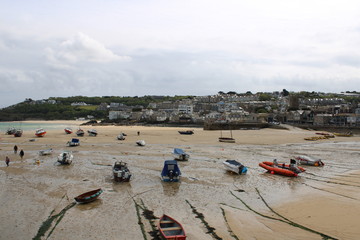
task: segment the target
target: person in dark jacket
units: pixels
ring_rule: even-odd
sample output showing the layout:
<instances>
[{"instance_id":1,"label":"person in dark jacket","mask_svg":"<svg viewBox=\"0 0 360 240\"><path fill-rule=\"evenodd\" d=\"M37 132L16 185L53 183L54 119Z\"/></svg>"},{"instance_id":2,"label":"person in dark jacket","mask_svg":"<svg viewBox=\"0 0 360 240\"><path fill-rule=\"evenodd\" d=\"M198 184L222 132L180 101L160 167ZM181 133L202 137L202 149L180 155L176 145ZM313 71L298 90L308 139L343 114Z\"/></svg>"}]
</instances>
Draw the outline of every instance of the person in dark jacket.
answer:
<instances>
[{"instance_id":1,"label":"person in dark jacket","mask_svg":"<svg viewBox=\"0 0 360 240\"><path fill-rule=\"evenodd\" d=\"M22 148L19 154L21 158L22 160L24 156L24 150L23 152Z\"/></svg>"},{"instance_id":2,"label":"person in dark jacket","mask_svg":"<svg viewBox=\"0 0 360 240\"><path fill-rule=\"evenodd\" d=\"M17 153L18 148L16 144L14 147L14 154L18 154Z\"/></svg>"},{"instance_id":3,"label":"person in dark jacket","mask_svg":"<svg viewBox=\"0 0 360 240\"><path fill-rule=\"evenodd\" d=\"M8 156L6 156L6 160L5 161L7 166L9 166L9 164L10 160Z\"/></svg>"}]
</instances>

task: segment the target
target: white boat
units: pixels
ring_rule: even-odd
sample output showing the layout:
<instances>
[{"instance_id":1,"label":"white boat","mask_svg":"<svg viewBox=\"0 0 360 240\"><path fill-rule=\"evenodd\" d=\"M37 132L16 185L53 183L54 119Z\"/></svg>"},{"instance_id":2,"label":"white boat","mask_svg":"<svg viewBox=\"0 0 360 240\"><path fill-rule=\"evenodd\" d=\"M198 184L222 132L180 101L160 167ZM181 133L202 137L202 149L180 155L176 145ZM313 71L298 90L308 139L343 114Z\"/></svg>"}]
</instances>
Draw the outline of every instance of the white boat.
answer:
<instances>
[{"instance_id":1,"label":"white boat","mask_svg":"<svg viewBox=\"0 0 360 240\"><path fill-rule=\"evenodd\" d=\"M72 147L81 145L80 144L80 140L76 138L72 138L72 140L67 142L67 146Z\"/></svg>"},{"instance_id":2,"label":"white boat","mask_svg":"<svg viewBox=\"0 0 360 240\"><path fill-rule=\"evenodd\" d=\"M243 165L237 161L235 160L227 160L223 162L223 163L227 170L233 172L237 174L245 174L247 172L247 168Z\"/></svg>"},{"instance_id":3,"label":"white boat","mask_svg":"<svg viewBox=\"0 0 360 240\"><path fill-rule=\"evenodd\" d=\"M175 160L186 161L188 161L190 156L181 149L177 148L174 148L173 155Z\"/></svg>"},{"instance_id":4,"label":"white boat","mask_svg":"<svg viewBox=\"0 0 360 240\"><path fill-rule=\"evenodd\" d=\"M145 141L143 140L139 140L135 142L137 143L136 144L140 146L145 146Z\"/></svg>"},{"instance_id":5,"label":"white boat","mask_svg":"<svg viewBox=\"0 0 360 240\"><path fill-rule=\"evenodd\" d=\"M38 137L43 137L47 132L42 128L38 128L40 129L36 129L35 135Z\"/></svg>"},{"instance_id":6,"label":"white boat","mask_svg":"<svg viewBox=\"0 0 360 240\"><path fill-rule=\"evenodd\" d=\"M119 140L125 140L125 137L123 133L122 133L118 135L117 138Z\"/></svg>"},{"instance_id":7,"label":"white boat","mask_svg":"<svg viewBox=\"0 0 360 240\"><path fill-rule=\"evenodd\" d=\"M132 175L131 175L130 171L127 166L127 163L120 161L116 161L113 167L113 172L114 180L118 182L129 182Z\"/></svg>"},{"instance_id":8,"label":"white boat","mask_svg":"<svg viewBox=\"0 0 360 240\"><path fill-rule=\"evenodd\" d=\"M41 150L39 151L39 155L43 156L46 155L51 155L53 153L53 149L51 148L43 150Z\"/></svg>"},{"instance_id":9,"label":"white boat","mask_svg":"<svg viewBox=\"0 0 360 240\"><path fill-rule=\"evenodd\" d=\"M97 130L93 129L89 129L91 130L88 130L89 136L97 136L98 132L97 134Z\"/></svg>"},{"instance_id":10,"label":"white boat","mask_svg":"<svg viewBox=\"0 0 360 240\"><path fill-rule=\"evenodd\" d=\"M64 152L60 153L57 159L58 162L62 164L71 164L73 159L73 155L71 151L62 151Z\"/></svg>"},{"instance_id":11,"label":"white boat","mask_svg":"<svg viewBox=\"0 0 360 240\"><path fill-rule=\"evenodd\" d=\"M301 156L296 156L295 159L296 159L298 164L302 165L319 166L324 166L324 164L321 160L321 159L316 158L309 156L303 155L299 155Z\"/></svg>"}]
</instances>

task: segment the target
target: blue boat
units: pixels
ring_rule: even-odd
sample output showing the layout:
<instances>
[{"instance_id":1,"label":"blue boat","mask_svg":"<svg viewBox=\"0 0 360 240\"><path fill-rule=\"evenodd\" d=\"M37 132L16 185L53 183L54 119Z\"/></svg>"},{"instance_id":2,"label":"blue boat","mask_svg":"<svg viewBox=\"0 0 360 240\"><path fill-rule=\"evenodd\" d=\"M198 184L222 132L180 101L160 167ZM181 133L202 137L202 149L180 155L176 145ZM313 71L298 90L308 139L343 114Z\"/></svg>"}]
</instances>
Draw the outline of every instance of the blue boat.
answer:
<instances>
[{"instance_id":1,"label":"blue boat","mask_svg":"<svg viewBox=\"0 0 360 240\"><path fill-rule=\"evenodd\" d=\"M177 161L173 160L166 160L164 163L164 165L163 169L161 173L161 177L164 182L178 182L180 178L181 174L181 172L178 166Z\"/></svg>"},{"instance_id":2,"label":"blue boat","mask_svg":"<svg viewBox=\"0 0 360 240\"><path fill-rule=\"evenodd\" d=\"M174 153L173 151L174 159L176 160L187 161L189 158L189 154L185 153L182 149L178 148L174 148Z\"/></svg>"},{"instance_id":3,"label":"blue boat","mask_svg":"<svg viewBox=\"0 0 360 240\"><path fill-rule=\"evenodd\" d=\"M227 160L223 162L223 163L228 171L235 172L233 173L240 174L246 174L247 170L247 167L246 167L237 161L235 160Z\"/></svg>"},{"instance_id":4,"label":"blue boat","mask_svg":"<svg viewBox=\"0 0 360 240\"><path fill-rule=\"evenodd\" d=\"M75 138L72 138L72 140L67 142L67 145L71 147L78 146L80 145L80 143L79 139Z\"/></svg>"}]
</instances>

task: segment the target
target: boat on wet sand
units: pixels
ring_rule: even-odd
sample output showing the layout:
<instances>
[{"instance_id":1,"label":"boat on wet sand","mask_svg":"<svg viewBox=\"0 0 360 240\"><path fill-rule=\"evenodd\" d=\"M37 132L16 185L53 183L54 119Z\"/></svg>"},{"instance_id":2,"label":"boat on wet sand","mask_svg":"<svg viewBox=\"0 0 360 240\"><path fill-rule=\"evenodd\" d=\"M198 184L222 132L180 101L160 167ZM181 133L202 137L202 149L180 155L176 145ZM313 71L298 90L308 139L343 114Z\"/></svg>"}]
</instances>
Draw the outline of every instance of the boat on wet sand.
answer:
<instances>
[{"instance_id":1,"label":"boat on wet sand","mask_svg":"<svg viewBox=\"0 0 360 240\"><path fill-rule=\"evenodd\" d=\"M67 146L72 147L81 145L80 144L80 140L76 138L72 138L72 140L67 142Z\"/></svg>"},{"instance_id":2,"label":"boat on wet sand","mask_svg":"<svg viewBox=\"0 0 360 240\"><path fill-rule=\"evenodd\" d=\"M97 136L98 132L97 134L97 130L93 129L92 129L88 130L89 137L90 136Z\"/></svg>"},{"instance_id":3,"label":"boat on wet sand","mask_svg":"<svg viewBox=\"0 0 360 240\"><path fill-rule=\"evenodd\" d=\"M276 174L285 176L294 177L298 176L298 173L294 172L295 171L290 170L290 165L284 163L276 165L272 162L269 162L265 161L261 163L259 163L259 166L267 170L268 170L268 172L272 174ZM305 170L304 168L298 167L298 169L302 172L306 171Z\"/></svg>"},{"instance_id":4,"label":"boat on wet sand","mask_svg":"<svg viewBox=\"0 0 360 240\"><path fill-rule=\"evenodd\" d=\"M84 130L83 130L79 128L76 133L76 135L80 137L81 135L81 137L84 136Z\"/></svg>"},{"instance_id":5,"label":"boat on wet sand","mask_svg":"<svg viewBox=\"0 0 360 240\"><path fill-rule=\"evenodd\" d=\"M43 137L47 132L42 128L38 128L40 129L36 129L35 135L38 137Z\"/></svg>"},{"instance_id":6,"label":"boat on wet sand","mask_svg":"<svg viewBox=\"0 0 360 240\"><path fill-rule=\"evenodd\" d=\"M127 163L120 161L116 161L113 167L113 172L114 180L118 182L129 182L132 175L131 175L130 171L127 166Z\"/></svg>"},{"instance_id":7,"label":"boat on wet sand","mask_svg":"<svg viewBox=\"0 0 360 240\"><path fill-rule=\"evenodd\" d=\"M180 178L181 174L180 168L178 166L177 161L173 160L167 160L164 162L164 166L163 169L161 173L161 177L164 182L178 182Z\"/></svg>"},{"instance_id":8,"label":"boat on wet sand","mask_svg":"<svg viewBox=\"0 0 360 240\"><path fill-rule=\"evenodd\" d=\"M39 151L39 155L41 156L50 155L53 153L53 149L51 148L43 150L41 150Z\"/></svg>"},{"instance_id":9,"label":"boat on wet sand","mask_svg":"<svg viewBox=\"0 0 360 240\"><path fill-rule=\"evenodd\" d=\"M66 134L71 134L73 132L71 128L70 127L66 127L64 130Z\"/></svg>"},{"instance_id":10,"label":"boat on wet sand","mask_svg":"<svg viewBox=\"0 0 360 240\"><path fill-rule=\"evenodd\" d=\"M16 129L15 134L14 132L14 137L21 137L23 133L23 130L21 129Z\"/></svg>"},{"instance_id":11,"label":"boat on wet sand","mask_svg":"<svg viewBox=\"0 0 360 240\"><path fill-rule=\"evenodd\" d=\"M73 155L71 151L64 151L58 155L57 161L61 164L66 165L71 164L73 159Z\"/></svg>"},{"instance_id":12,"label":"boat on wet sand","mask_svg":"<svg viewBox=\"0 0 360 240\"><path fill-rule=\"evenodd\" d=\"M178 148L174 148L173 155L175 160L186 161L188 161L190 156L188 155L190 154L185 153L182 149Z\"/></svg>"},{"instance_id":13,"label":"boat on wet sand","mask_svg":"<svg viewBox=\"0 0 360 240\"><path fill-rule=\"evenodd\" d=\"M74 198L78 203L89 203L96 200L100 195L103 191L100 187L99 189L93 190L82 194Z\"/></svg>"},{"instance_id":14,"label":"boat on wet sand","mask_svg":"<svg viewBox=\"0 0 360 240\"><path fill-rule=\"evenodd\" d=\"M247 168L243 165L237 161L235 160L227 160L223 162L223 163L227 170L233 172L237 174L245 174L247 172Z\"/></svg>"},{"instance_id":15,"label":"boat on wet sand","mask_svg":"<svg viewBox=\"0 0 360 240\"><path fill-rule=\"evenodd\" d=\"M158 228L162 237L163 238L169 240L186 240L186 236L185 231L182 225L177 221L171 217L168 216L164 214L160 219L159 221Z\"/></svg>"},{"instance_id":16,"label":"boat on wet sand","mask_svg":"<svg viewBox=\"0 0 360 240\"><path fill-rule=\"evenodd\" d=\"M318 159L310 156L303 155L299 155L301 156L296 156L295 158L300 165L304 165L317 166L324 166L324 163L320 160L322 159Z\"/></svg>"},{"instance_id":17,"label":"boat on wet sand","mask_svg":"<svg viewBox=\"0 0 360 240\"><path fill-rule=\"evenodd\" d=\"M178 130L179 134L186 135L190 135L194 134L194 131L192 130L187 130L185 131L179 131Z\"/></svg>"},{"instance_id":18,"label":"boat on wet sand","mask_svg":"<svg viewBox=\"0 0 360 240\"><path fill-rule=\"evenodd\" d=\"M138 140L137 142L136 140L136 144L139 146L145 146L145 141L143 140Z\"/></svg>"}]
</instances>

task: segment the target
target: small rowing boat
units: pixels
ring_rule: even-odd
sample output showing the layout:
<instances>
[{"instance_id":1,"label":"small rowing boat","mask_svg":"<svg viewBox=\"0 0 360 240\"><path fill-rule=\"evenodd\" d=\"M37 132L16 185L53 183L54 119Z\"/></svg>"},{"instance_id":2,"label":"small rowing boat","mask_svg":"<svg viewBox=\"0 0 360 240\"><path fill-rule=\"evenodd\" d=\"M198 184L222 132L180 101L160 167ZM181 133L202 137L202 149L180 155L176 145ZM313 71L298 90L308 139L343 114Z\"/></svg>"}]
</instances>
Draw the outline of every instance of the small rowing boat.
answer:
<instances>
[{"instance_id":1,"label":"small rowing boat","mask_svg":"<svg viewBox=\"0 0 360 240\"><path fill-rule=\"evenodd\" d=\"M161 235L164 239L173 240L186 240L186 236L185 231L181 224L179 222L172 218L164 214L160 219L158 226Z\"/></svg>"},{"instance_id":2,"label":"small rowing boat","mask_svg":"<svg viewBox=\"0 0 360 240\"><path fill-rule=\"evenodd\" d=\"M99 189L93 190L82 194L74 198L78 203L88 203L96 200L103 191L100 187Z\"/></svg>"}]
</instances>

